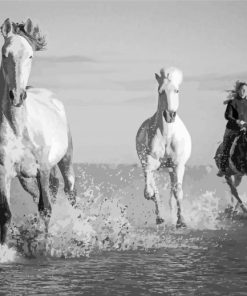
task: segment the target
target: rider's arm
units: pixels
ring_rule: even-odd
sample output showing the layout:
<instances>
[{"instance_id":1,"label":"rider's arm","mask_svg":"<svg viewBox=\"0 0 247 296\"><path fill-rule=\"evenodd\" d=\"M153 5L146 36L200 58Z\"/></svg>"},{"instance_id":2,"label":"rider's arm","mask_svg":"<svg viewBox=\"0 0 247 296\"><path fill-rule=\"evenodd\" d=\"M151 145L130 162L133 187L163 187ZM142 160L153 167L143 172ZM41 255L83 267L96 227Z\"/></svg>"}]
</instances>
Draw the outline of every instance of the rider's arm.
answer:
<instances>
[{"instance_id":1,"label":"rider's arm","mask_svg":"<svg viewBox=\"0 0 247 296\"><path fill-rule=\"evenodd\" d=\"M229 122L236 123L237 123L237 119L234 117L234 113L233 108L231 104L232 103L228 103L225 113L225 119L229 121Z\"/></svg>"},{"instance_id":2,"label":"rider's arm","mask_svg":"<svg viewBox=\"0 0 247 296\"><path fill-rule=\"evenodd\" d=\"M246 122L242 120L239 119L237 110L232 106L232 102L229 102L226 109L225 113L225 117L231 125L235 125L237 124L241 129L245 124L246 126Z\"/></svg>"}]
</instances>

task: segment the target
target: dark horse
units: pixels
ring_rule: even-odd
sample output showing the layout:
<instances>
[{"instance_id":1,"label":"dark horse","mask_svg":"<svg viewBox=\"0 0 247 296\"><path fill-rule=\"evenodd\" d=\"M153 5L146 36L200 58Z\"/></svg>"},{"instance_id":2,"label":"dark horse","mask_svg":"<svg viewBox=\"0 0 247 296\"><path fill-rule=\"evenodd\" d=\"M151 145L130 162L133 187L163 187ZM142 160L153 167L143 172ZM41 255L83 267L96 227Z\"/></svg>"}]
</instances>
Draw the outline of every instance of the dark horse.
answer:
<instances>
[{"instance_id":1,"label":"dark horse","mask_svg":"<svg viewBox=\"0 0 247 296\"><path fill-rule=\"evenodd\" d=\"M75 191L74 187L75 179L72 163L72 140L63 104L58 100L47 90L27 87L34 51L42 50L45 45L45 39L41 35L38 27L33 25L29 18L24 24L12 23L8 18L3 24L1 29L4 40L4 44L2 48L2 60L0 72L0 243L4 245L11 218L10 203L10 190L11 180L17 176L24 189L29 192L38 203L38 209L47 226L49 222L51 211L50 196L51 198L51 187L55 196L58 186L58 179L56 175L56 168L59 167L64 180L65 190L72 205L75 205Z\"/></svg>"},{"instance_id":2,"label":"dark horse","mask_svg":"<svg viewBox=\"0 0 247 296\"><path fill-rule=\"evenodd\" d=\"M238 193L237 188L241 182L243 176L247 174L247 135L246 128L243 128L235 138L232 143L230 150L229 156L227 162L225 176L226 181L230 188L232 195L236 198L237 202L236 208L239 205L245 213L247 213L247 209L240 198ZM223 144L221 143L216 152L215 157L215 161L218 168L221 166L222 146Z\"/></svg>"}]
</instances>

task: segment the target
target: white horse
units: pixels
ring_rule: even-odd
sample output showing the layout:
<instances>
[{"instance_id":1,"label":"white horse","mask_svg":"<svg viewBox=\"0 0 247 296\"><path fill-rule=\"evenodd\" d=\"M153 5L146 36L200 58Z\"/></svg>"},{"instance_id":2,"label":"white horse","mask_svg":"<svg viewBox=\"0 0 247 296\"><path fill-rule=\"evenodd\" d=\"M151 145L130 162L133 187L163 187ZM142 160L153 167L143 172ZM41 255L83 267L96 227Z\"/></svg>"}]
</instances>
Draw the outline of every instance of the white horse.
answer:
<instances>
[{"instance_id":1,"label":"white horse","mask_svg":"<svg viewBox=\"0 0 247 296\"><path fill-rule=\"evenodd\" d=\"M191 137L182 121L176 113L179 106L179 87L182 81L182 72L176 68L160 69L160 75L155 74L158 85L158 92L159 96L157 112L154 115L143 122L136 135L136 145L137 153L144 171L145 181L145 186L144 195L146 199L155 201L156 223L159 224L165 222L160 214L160 199L159 194L154 177L154 172L162 166L168 167L171 181L171 186L170 207L171 205L171 199L174 193L177 204L177 227L184 227L185 223L181 213L181 203L183 196L182 186L186 162L187 162L191 154Z\"/></svg>"},{"instance_id":2,"label":"white horse","mask_svg":"<svg viewBox=\"0 0 247 296\"><path fill-rule=\"evenodd\" d=\"M57 163L64 179L65 190L73 206L75 202L75 191L74 187L75 179L72 163L72 141L63 104L53 96L51 92L46 90L27 87L34 51L41 50L45 47L45 39L41 35L37 26L34 27L30 18L24 24L12 23L7 18L1 28L4 39L4 44L2 48L2 60L0 72L0 243L5 244L7 231L11 219L10 202L10 190L11 180L17 176L24 188L35 198L39 198L38 208L48 227L51 210L50 197L50 186L55 186L54 190L56 194L58 184L55 172Z\"/></svg>"}]
</instances>

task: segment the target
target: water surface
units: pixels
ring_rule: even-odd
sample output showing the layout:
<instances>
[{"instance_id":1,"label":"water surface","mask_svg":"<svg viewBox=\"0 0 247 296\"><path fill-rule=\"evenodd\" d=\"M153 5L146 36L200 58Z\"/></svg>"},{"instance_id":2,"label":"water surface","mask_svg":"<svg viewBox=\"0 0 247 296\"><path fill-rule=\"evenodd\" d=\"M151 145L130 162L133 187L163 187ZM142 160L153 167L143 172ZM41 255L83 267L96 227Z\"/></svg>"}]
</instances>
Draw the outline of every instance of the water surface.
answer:
<instances>
[{"instance_id":1,"label":"water surface","mask_svg":"<svg viewBox=\"0 0 247 296\"><path fill-rule=\"evenodd\" d=\"M240 211L234 214L224 211L232 203L225 184L215 177L215 171L209 167L196 167L187 170L184 187L185 194L183 212L188 228L183 230L175 230L176 212L168 209L169 187L167 176L163 171L157 178L163 202L163 214L166 220L164 225L157 227L155 223L154 205L143 198L143 180L140 168L135 166L79 165L77 168L80 210L71 208L61 190L54 206L48 236L44 234L42 222L37 214L36 206L29 197L22 192L18 184L14 184L12 192L12 209L14 216L9 239L9 248L0 250L0 277L1 295L207 295L247 295L247 289L247 218ZM244 185L240 189L241 197L246 200Z\"/></svg>"}]
</instances>

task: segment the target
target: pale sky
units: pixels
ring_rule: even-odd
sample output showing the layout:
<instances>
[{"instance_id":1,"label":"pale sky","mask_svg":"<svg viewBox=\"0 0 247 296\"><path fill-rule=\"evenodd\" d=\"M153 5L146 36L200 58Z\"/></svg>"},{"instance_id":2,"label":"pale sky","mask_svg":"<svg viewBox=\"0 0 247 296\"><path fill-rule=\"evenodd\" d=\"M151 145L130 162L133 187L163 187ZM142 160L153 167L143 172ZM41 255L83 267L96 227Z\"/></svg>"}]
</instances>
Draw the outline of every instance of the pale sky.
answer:
<instances>
[{"instance_id":1,"label":"pale sky","mask_svg":"<svg viewBox=\"0 0 247 296\"><path fill-rule=\"evenodd\" d=\"M184 81L181 87L179 114L192 136L193 152L189 164L212 164L217 143L222 139L225 126L224 113L225 107L222 103L226 96L225 89L230 89L237 79L247 80L246 58L247 54L247 16L247 2L243 1L116 1L95 1L0 1L0 23L9 17L12 21L17 22L30 18L39 25L41 30L47 37L47 51L36 53L30 78L30 85L52 89L65 104L73 135L76 162L125 162L132 163L138 161L135 150L135 135L141 123L156 111L158 94L154 74L162 67L177 66L184 72ZM2 46L3 37L0 42Z\"/></svg>"}]
</instances>

